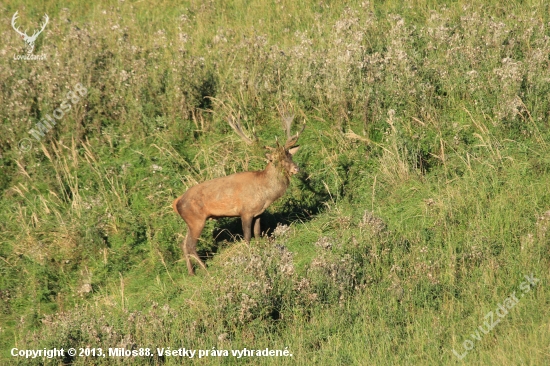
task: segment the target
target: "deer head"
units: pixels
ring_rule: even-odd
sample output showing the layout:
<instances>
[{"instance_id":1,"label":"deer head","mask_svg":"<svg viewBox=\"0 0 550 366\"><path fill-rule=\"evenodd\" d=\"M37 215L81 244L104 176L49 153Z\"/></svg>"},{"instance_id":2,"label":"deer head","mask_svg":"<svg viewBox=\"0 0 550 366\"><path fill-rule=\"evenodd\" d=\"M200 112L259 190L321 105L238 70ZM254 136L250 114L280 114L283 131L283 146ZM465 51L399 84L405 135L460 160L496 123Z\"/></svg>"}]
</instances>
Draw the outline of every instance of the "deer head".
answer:
<instances>
[{"instance_id":1,"label":"deer head","mask_svg":"<svg viewBox=\"0 0 550 366\"><path fill-rule=\"evenodd\" d=\"M290 115L283 111L280 111L281 115L281 120L283 128L286 134L287 139L284 145L280 145L278 140L276 137L276 147L265 146L265 149L270 150L266 155L266 157L271 164L281 167L286 176L289 177L300 172L297 164L293 162L292 157L299 149L299 146L295 144L305 128L305 122L300 131L293 135L291 135L291 126L294 119L294 115ZM248 145L255 145L258 141L257 136L253 133L253 138L248 137L243 130L242 126L239 121L241 119L230 116L228 118L228 123L241 139Z\"/></svg>"},{"instance_id":2,"label":"deer head","mask_svg":"<svg viewBox=\"0 0 550 366\"><path fill-rule=\"evenodd\" d=\"M270 152L266 154L268 161L279 167L284 171L286 176L289 177L299 172L299 166L292 160L292 156L299 150L299 146L295 144L305 127L305 122L300 131L293 135L290 133L292 122L294 119L294 115L290 115L282 114L282 119L283 129L285 130L287 139L284 145L280 145L278 140L276 138L276 146L275 148L267 146L265 148L269 150Z\"/></svg>"},{"instance_id":3,"label":"deer head","mask_svg":"<svg viewBox=\"0 0 550 366\"><path fill-rule=\"evenodd\" d=\"M11 24L15 31L22 37L25 42L27 46L27 53L32 53L34 49L34 44L38 36L45 28L49 20L49 18L47 14L43 15L45 20L41 27L40 31L35 31L32 36L28 36L25 30L25 32L21 32L15 23L18 17L18 11L15 11L17 12L13 15Z\"/></svg>"}]
</instances>

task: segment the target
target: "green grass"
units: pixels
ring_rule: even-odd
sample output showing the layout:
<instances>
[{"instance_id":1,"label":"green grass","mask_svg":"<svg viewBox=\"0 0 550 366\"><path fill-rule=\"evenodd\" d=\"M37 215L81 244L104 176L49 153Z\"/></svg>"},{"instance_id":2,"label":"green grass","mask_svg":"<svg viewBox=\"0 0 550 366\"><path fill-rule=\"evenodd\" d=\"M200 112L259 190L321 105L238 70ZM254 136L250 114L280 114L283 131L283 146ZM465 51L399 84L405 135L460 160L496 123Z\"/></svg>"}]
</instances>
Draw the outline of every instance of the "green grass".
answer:
<instances>
[{"instance_id":1,"label":"green grass","mask_svg":"<svg viewBox=\"0 0 550 366\"><path fill-rule=\"evenodd\" d=\"M0 60L0 361L12 364L182 364L178 357L77 357L24 359L10 356L10 349L92 348L163 348L201 350L288 349L293 357L194 357L198 364L394 365L425 364L541 365L549 362L548 302L550 225L549 93L550 11L545 2L366 2L258 1L186 1L182 3L119 1L53 3L11 2L0 8L4 20L19 10L19 25L31 33L46 12L51 21L38 38L34 53L48 55L45 61L15 61L12 56L25 53L24 44L11 28L3 28ZM266 164L261 146L246 146L225 122L230 115L239 115L248 133L256 133L263 147L284 138L279 113L281 106L292 110L298 123L307 122L295 160L302 168L283 198L271 205L262 221L268 235L248 245L242 242L238 218L208 222L197 247L209 268L190 278L179 246L186 232L185 224L171 209L172 200L199 182L240 171L262 169ZM88 90L39 142L27 133L36 123L59 107L79 82ZM491 331L474 340L488 313L495 310L515 291L519 301ZM521 287L527 274L541 280L528 292ZM22 138L31 138L32 146L26 153L18 146ZM473 345L461 361L453 352L464 354L468 339Z\"/></svg>"}]
</instances>

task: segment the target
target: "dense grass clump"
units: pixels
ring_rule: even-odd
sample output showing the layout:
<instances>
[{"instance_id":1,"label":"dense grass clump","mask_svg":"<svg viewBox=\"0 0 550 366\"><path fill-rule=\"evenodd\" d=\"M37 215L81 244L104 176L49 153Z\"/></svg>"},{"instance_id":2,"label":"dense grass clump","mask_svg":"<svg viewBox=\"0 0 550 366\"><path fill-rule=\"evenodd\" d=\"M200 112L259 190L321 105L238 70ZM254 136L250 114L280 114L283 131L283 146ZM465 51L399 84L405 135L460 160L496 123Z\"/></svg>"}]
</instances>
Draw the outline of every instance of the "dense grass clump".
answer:
<instances>
[{"instance_id":1,"label":"dense grass clump","mask_svg":"<svg viewBox=\"0 0 550 366\"><path fill-rule=\"evenodd\" d=\"M14 56L26 53L25 44L10 26L3 28L0 63L0 339L2 363L27 364L181 364L183 359L159 354L157 348L228 351L228 357L205 356L194 361L207 364L428 364L545 364L549 363L550 167L550 11L545 2L401 2L231 1L140 2L103 0L98 2L10 2L0 7L6 25L17 10L22 29L34 29L46 12L51 20L36 42L34 54L47 56L45 60L24 61ZM262 220L265 237L248 245L242 242L239 219L209 221L197 246L209 269L189 278L179 247L187 228L171 207L172 200L197 183L239 171L264 169L265 161L261 146L246 146L228 125L227 118L238 116L247 134L256 134L263 147L285 138L280 121L283 110L307 125L294 160L303 168L283 198L271 205ZM66 357L26 359L12 356L10 350L72 348L154 350L152 357ZM292 357L234 357L230 350L288 350ZM41 137L28 132L68 102L70 106ZM491 327L486 323L491 315L499 324Z\"/></svg>"}]
</instances>

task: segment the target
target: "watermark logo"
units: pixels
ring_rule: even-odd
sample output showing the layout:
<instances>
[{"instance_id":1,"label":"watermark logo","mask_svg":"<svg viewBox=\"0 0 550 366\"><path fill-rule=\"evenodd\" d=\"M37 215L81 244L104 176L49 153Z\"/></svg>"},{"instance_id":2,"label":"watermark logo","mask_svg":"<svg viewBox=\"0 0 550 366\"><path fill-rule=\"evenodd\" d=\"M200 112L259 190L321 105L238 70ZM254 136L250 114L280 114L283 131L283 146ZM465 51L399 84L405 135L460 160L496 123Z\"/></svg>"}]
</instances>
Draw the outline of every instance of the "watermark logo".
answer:
<instances>
[{"instance_id":1,"label":"watermark logo","mask_svg":"<svg viewBox=\"0 0 550 366\"><path fill-rule=\"evenodd\" d=\"M516 291L512 292L507 298L497 305L497 308L494 312L490 311L484 316L485 321L484 324L479 326L470 336L471 339L465 339L462 345L464 353L459 353L453 348L452 353L461 361L468 353L474 349L475 345L474 341L481 342L484 335L489 333L492 329L504 319L510 310L517 305L522 297L523 297L535 287L540 280L536 278L532 275L525 275L526 281L521 283L519 287L521 293L518 291L520 298L516 297Z\"/></svg>"},{"instance_id":2,"label":"watermark logo","mask_svg":"<svg viewBox=\"0 0 550 366\"><path fill-rule=\"evenodd\" d=\"M53 111L52 115L46 114L40 121L36 123L34 128L29 130L28 134L33 137L38 142L62 119L65 113L71 110L72 106L76 105L81 99L87 95L88 91L86 87L79 83L74 86L74 91L69 91L66 96L66 98L60 105L60 106ZM32 149L32 140L29 138L24 138L19 141L18 145L21 152L27 152Z\"/></svg>"},{"instance_id":3,"label":"watermark logo","mask_svg":"<svg viewBox=\"0 0 550 366\"><path fill-rule=\"evenodd\" d=\"M44 21L42 25L40 30L35 31L31 36L27 35L26 30L23 32L18 29L20 28L16 26L16 21L18 17L18 11L16 11L12 18L11 24L14 30L21 36L24 41L26 45L27 51L27 55L14 55L14 60L45 60L46 56L44 54L40 55L34 55L33 53L35 45L36 40L38 37L44 30L47 24L48 24L49 18L47 14L44 15Z\"/></svg>"}]
</instances>

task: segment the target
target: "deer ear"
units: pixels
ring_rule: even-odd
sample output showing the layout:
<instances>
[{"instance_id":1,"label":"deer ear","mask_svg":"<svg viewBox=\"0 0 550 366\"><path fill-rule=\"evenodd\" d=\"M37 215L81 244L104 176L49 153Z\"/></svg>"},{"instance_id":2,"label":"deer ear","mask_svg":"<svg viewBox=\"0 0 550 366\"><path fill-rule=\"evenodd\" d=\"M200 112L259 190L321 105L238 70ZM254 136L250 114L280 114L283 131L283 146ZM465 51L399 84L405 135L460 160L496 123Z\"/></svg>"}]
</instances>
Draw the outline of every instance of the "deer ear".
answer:
<instances>
[{"instance_id":1,"label":"deer ear","mask_svg":"<svg viewBox=\"0 0 550 366\"><path fill-rule=\"evenodd\" d=\"M300 146L296 146L294 147L289 149L288 152L292 155L293 155L299 150Z\"/></svg>"}]
</instances>

